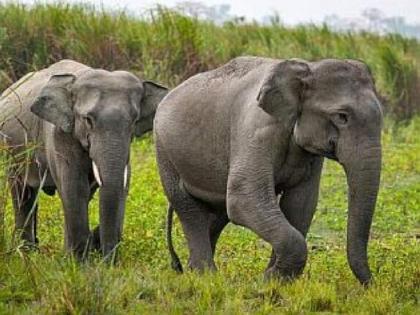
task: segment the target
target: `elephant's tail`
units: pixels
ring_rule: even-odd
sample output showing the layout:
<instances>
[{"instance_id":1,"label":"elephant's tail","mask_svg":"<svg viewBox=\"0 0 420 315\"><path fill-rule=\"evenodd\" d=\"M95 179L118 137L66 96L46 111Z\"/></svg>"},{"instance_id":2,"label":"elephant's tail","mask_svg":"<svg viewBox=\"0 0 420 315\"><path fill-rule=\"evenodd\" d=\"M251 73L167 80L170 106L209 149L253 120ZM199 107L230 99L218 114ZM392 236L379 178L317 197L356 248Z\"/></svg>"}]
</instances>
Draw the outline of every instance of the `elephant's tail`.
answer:
<instances>
[{"instance_id":1,"label":"elephant's tail","mask_svg":"<svg viewBox=\"0 0 420 315\"><path fill-rule=\"evenodd\" d=\"M167 244L168 248L171 258L171 265L172 269L176 271L177 273L181 273L183 272L183 268L179 258L173 246L172 236L173 216L174 210L173 206L169 202L167 213L166 230Z\"/></svg>"}]
</instances>

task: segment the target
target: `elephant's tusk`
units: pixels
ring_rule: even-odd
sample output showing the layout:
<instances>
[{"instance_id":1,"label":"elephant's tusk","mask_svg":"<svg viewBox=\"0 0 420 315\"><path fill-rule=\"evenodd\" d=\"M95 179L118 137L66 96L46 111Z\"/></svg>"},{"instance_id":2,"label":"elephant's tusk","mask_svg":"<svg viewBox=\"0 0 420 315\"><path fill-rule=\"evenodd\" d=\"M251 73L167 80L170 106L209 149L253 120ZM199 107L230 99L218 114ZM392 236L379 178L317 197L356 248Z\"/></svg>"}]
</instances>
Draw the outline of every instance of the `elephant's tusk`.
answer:
<instances>
[{"instance_id":1,"label":"elephant's tusk","mask_svg":"<svg viewBox=\"0 0 420 315\"><path fill-rule=\"evenodd\" d=\"M124 188L126 188L127 184L128 171L128 167L126 164L124 171Z\"/></svg>"},{"instance_id":2,"label":"elephant's tusk","mask_svg":"<svg viewBox=\"0 0 420 315\"><path fill-rule=\"evenodd\" d=\"M102 182L100 176L98 168L96 165L96 163L92 161L93 170L94 176L96 180L100 187L101 185L102 187Z\"/></svg>"}]
</instances>

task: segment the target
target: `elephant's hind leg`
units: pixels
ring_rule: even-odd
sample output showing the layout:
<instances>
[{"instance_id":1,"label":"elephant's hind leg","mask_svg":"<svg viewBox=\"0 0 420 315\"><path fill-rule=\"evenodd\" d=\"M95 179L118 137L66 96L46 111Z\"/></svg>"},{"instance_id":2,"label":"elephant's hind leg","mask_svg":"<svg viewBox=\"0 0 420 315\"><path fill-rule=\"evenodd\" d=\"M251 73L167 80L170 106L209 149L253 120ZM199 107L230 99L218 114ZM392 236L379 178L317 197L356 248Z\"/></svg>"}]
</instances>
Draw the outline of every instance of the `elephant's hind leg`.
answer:
<instances>
[{"instance_id":1,"label":"elephant's hind leg","mask_svg":"<svg viewBox=\"0 0 420 315\"><path fill-rule=\"evenodd\" d=\"M209 231L212 250L213 257L214 257L216 249L216 245L221 233L225 227L229 222L229 218L226 212L218 213L220 212L216 213L211 213L211 215L209 227Z\"/></svg>"},{"instance_id":2,"label":"elephant's hind leg","mask_svg":"<svg viewBox=\"0 0 420 315\"><path fill-rule=\"evenodd\" d=\"M37 234L37 212L38 206L36 203L37 190L24 184L19 181L10 181L11 190L14 209L15 215L15 228L17 235L20 235L21 239L25 241L29 245L34 245L38 243Z\"/></svg>"},{"instance_id":3,"label":"elephant's hind leg","mask_svg":"<svg viewBox=\"0 0 420 315\"><path fill-rule=\"evenodd\" d=\"M188 265L192 269L203 271L206 269L214 270L216 269L213 258L212 244L210 239L209 226L210 221L209 210L204 204L193 199L192 197L185 193L186 195L178 196L174 202L179 210L176 210L178 216L181 222L188 244L190 256Z\"/></svg>"},{"instance_id":4,"label":"elephant's hind leg","mask_svg":"<svg viewBox=\"0 0 420 315\"><path fill-rule=\"evenodd\" d=\"M191 196L182 186L179 175L171 163L162 150L157 146L157 157L162 183L166 194L170 202L174 208L181 222L188 244L190 256L189 259L189 268L201 271L207 269L215 269L215 265L213 259L213 254L209 230L211 209L207 205Z\"/></svg>"}]
</instances>

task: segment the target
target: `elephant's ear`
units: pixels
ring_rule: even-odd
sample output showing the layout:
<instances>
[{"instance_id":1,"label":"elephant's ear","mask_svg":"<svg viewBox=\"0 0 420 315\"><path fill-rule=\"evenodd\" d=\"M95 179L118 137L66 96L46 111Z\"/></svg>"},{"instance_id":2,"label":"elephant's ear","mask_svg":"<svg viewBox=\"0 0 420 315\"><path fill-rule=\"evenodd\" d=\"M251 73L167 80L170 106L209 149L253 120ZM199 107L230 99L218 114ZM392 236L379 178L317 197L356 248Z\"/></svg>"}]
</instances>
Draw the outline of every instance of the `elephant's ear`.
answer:
<instances>
[{"instance_id":1,"label":"elephant's ear","mask_svg":"<svg viewBox=\"0 0 420 315\"><path fill-rule=\"evenodd\" d=\"M58 75L53 75L45 87L41 91L38 97L31 106L31 111L39 117L53 124L62 130L67 133L71 133L74 125L74 116L72 108L71 91L70 93L71 86L75 80L75 76L71 74L60 74Z\"/></svg>"},{"instance_id":2,"label":"elephant's ear","mask_svg":"<svg viewBox=\"0 0 420 315\"><path fill-rule=\"evenodd\" d=\"M135 135L138 137L142 136L145 133L153 129L153 122L156 110L158 105L168 92L167 88L156 83L149 81L143 81L143 88L144 92L140 106L140 118L136 125L135 131Z\"/></svg>"},{"instance_id":3,"label":"elephant's ear","mask_svg":"<svg viewBox=\"0 0 420 315\"><path fill-rule=\"evenodd\" d=\"M261 88L257 97L258 105L266 112L284 123L285 128L291 129L295 122L302 103L305 90L310 83L311 71L307 63L299 60L287 60L279 63L275 66L264 80Z\"/></svg>"}]
</instances>

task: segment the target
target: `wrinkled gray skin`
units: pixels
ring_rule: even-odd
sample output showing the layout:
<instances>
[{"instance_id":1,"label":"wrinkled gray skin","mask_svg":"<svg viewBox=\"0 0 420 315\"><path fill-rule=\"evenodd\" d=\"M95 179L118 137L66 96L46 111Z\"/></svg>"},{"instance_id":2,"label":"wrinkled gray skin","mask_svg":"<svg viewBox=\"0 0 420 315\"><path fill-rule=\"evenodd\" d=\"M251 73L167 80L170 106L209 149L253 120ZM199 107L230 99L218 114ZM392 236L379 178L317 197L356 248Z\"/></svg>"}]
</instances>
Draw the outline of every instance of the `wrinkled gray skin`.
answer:
<instances>
[{"instance_id":1,"label":"wrinkled gray skin","mask_svg":"<svg viewBox=\"0 0 420 315\"><path fill-rule=\"evenodd\" d=\"M187 239L190 253L189 266L194 269L215 268L213 258L218 237L228 221L248 228L272 245L273 253L266 271L266 276L279 276L290 279L302 273L307 257L306 236L317 204L323 156L336 160L343 166L347 176L349 197L347 253L351 269L361 283L367 284L371 278L367 257L367 243L380 181L381 159L380 133L382 121L382 113L369 70L362 62L351 60L324 60L317 62L308 62L301 60L279 60L249 57L240 57L217 69L194 76L169 93L159 106L155 118L154 134L161 180L170 203L168 211L168 238L173 268L182 272L181 264L173 249L170 236L173 210L177 212Z\"/></svg>"},{"instance_id":2,"label":"wrinkled gray skin","mask_svg":"<svg viewBox=\"0 0 420 315\"><path fill-rule=\"evenodd\" d=\"M37 243L36 228L37 205L35 200L39 187L52 196L57 189L62 201L65 218L65 245L67 250L82 259L89 248L101 249L105 257L111 257L121 237L125 203L130 177L130 167L129 160L131 139L134 135L139 136L152 129L153 119L157 104L167 93L167 89L151 82L140 80L130 73L123 71L110 72L103 70L90 68L82 64L68 60L63 60L41 71L30 73L3 93L0 102L1 121L7 121L1 125L1 136L11 149L16 160L23 160L22 152L24 144L35 144L36 148L29 157L27 167L10 170L10 181L14 203L16 229L22 231L22 238L29 244ZM90 234L88 223L88 204L99 185L100 196L100 225ZM98 169L95 175L93 164Z\"/></svg>"}]
</instances>

